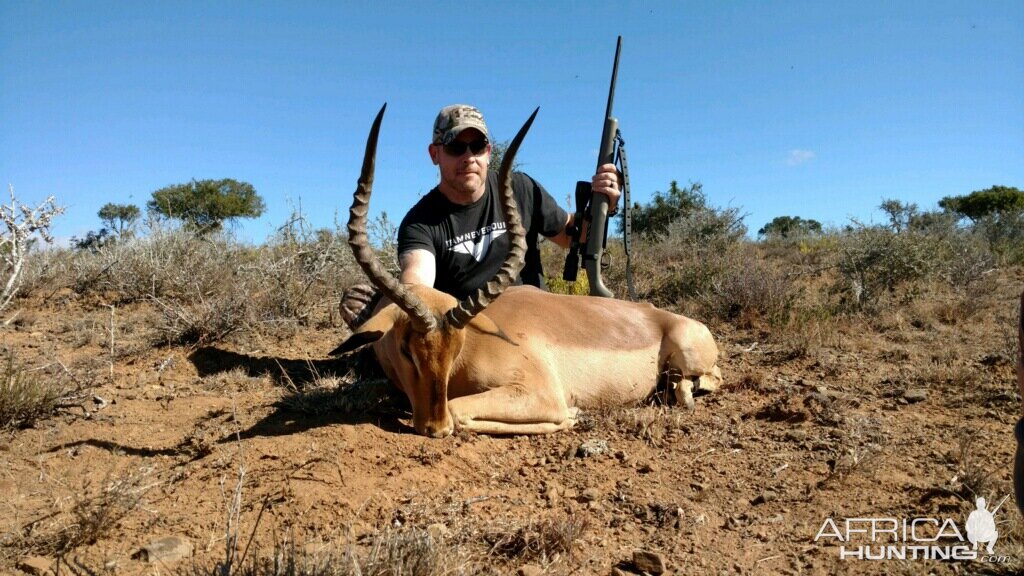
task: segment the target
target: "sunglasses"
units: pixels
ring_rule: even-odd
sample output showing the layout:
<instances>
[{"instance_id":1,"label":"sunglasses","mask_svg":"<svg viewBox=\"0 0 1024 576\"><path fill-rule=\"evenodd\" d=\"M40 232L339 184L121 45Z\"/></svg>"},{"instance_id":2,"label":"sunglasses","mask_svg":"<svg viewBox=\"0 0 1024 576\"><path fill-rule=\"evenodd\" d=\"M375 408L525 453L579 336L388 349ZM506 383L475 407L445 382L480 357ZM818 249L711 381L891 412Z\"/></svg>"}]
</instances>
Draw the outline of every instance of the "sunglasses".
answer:
<instances>
[{"instance_id":1,"label":"sunglasses","mask_svg":"<svg viewBox=\"0 0 1024 576\"><path fill-rule=\"evenodd\" d=\"M481 154L486 148L489 143L487 138L481 138L468 142L460 141L456 140L442 146L445 152L449 155L454 157L458 157L463 155L467 149L475 156Z\"/></svg>"}]
</instances>

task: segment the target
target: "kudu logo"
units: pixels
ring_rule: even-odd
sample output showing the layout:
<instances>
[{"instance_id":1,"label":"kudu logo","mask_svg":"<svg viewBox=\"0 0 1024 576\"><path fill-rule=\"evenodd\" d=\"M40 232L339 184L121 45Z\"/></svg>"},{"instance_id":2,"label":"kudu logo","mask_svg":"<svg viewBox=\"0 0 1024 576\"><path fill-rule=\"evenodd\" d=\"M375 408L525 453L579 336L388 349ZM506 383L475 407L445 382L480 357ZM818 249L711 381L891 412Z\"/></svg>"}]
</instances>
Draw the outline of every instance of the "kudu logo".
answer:
<instances>
[{"instance_id":1,"label":"kudu logo","mask_svg":"<svg viewBox=\"0 0 1024 576\"><path fill-rule=\"evenodd\" d=\"M471 256L478 262L482 261L488 253L492 242L506 233L506 227L504 222L499 222L472 233L461 235L453 239L448 242L449 247L457 253L467 254Z\"/></svg>"},{"instance_id":2,"label":"kudu logo","mask_svg":"<svg viewBox=\"0 0 1024 576\"><path fill-rule=\"evenodd\" d=\"M974 560L989 563L1007 563L1009 556L995 554L995 546L999 536L996 515L1008 496L990 511L986 499L980 496L975 502L976 508L969 514L962 528L951 518L926 518L865 517L840 519L826 518L814 538L815 543L837 544L840 560L946 560L963 561Z\"/></svg>"}]
</instances>

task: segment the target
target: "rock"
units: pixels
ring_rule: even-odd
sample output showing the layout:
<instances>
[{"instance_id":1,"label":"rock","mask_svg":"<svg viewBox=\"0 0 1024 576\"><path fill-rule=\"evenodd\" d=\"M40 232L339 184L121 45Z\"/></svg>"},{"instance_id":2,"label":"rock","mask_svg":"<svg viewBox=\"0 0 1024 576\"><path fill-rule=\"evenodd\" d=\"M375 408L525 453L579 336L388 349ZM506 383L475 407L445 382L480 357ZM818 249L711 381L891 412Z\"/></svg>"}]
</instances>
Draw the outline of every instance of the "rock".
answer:
<instances>
[{"instance_id":1,"label":"rock","mask_svg":"<svg viewBox=\"0 0 1024 576\"><path fill-rule=\"evenodd\" d=\"M169 562L181 559L192 555L193 549L193 545L187 538L180 536L170 536L155 540L145 545L133 555L133 557L149 563L162 562Z\"/></svg>"},{"instance_id":2,"label":"rock","mask_svg":"<svg viewBox=\"0 0 1024 576\"><path fill-rule=\"evenodd\" d=\"M426 530L434 542L440 542L448 535L448 528L442 523L434 523L427 526Z\"/></svg>"},{"instance_id":3,"label":"rock","mask_svg":"<svg viewBox=\"0 0 1024 576\"><path fill-rule=\"evenodd\" d=\"M565 488L561 484L554 480L546 480L541 484L546 492L552 490L556 491L558 494L562 494L565 492Z\"/></svg>"},{"instance_id":4,"label":"rock","mask_svg":"<svg viewBox=\"0 0 1024 576\"><path fill-rule=\"evenodd\" d=\"M632 576L630 573L623 570L617 567L613 566L611 570L611 576Z\"/></svg>"},{"instance_id":5,"label":"rock","mask_svg":"<svg viewBox=\"0 0 1024 576\"><path fill-rule=\"evenodd\" d=\"M541 567L534 565L528 564L522 566L518 568L516 572L517 576L538 576L543 575L544 571Z\"/></svg>"},{"instance_id":6,"label":"rock","mask_svg":"<svg viewBox=\"0 0 1024 576\"><path fill-rule=\"evenodd\" d=\"M908 403L915 403L927 400L928 396L928 390L924 388L915 388L904 391L902 398Z\"/></svg>"},{"instance_id":7,"label":"rock","mask_svg":"<svg viewBox=\"0 0 1024 576\"><path fill-rule=\"evenodd\" d=\"M34 576L41 576L53 573L52 569L53 563L52 559L36 556L23 558L17 565L17 568L25 572Z\"/></svg>"},{"instance_id":8,"label":"rock","mask_svg":"<svg viewBox=\"0 0 1024 576\"><path fill-rule=\"evenodd\" d=\"M546 490L544 494L544 498L548 501L549 505L554 506L559 500L559 494L558 490L553 486L549 486Z\"/></svg>"},{"instance_id":9,"label":"rock","mask_svg":"<svg viewBox=\"0 0 1024 576\"><path fill-rule=\"evenodd\" d=\"M636 568L642 571L656 576L664 573L666 569L664 558L659 554L655 552L644 550L638 550L633 552L633 563Z\"/></svg>"},{"instance_id":10,"label":"rock","mask_svg":"<svg viewBox=\"0 0 1024 576\"><path fill-rule=\"evenodd\" d=\"M638 472L645 474L655 472L657 471L657 467L654 463L647 463L641 464L638 468Z\"/></svg>"},{"instance_id":11,"label":"rock","mask_svg":"<svg viewBox=\"0 0 1024 576\"><path fill-rule=\"evenodd\" d=\"M588 488L583 491L579 499L584 502L593 502L599 500L601 497L601 493L599 489L593 488Z\"/></svg>"},{"instance_id":12,"label":"rock","mask_svg":"<svg viewBox=\"0 0 1024 576\"><path fill-rule=\"evenodd\" d=\"M787 441L794 442L802 442L807 439L807 435L806 431L799 429L790 429L792 430L787 430L784 436Z\"/></svg>"},{"instance_id":13,"label":"rock","mask_svg":"<svg viewBox=\"0 0 1024 576\"><path fill-rule=\"evenodd\" d=\"M583 458L595 456L609 452L609 447L607 441L598 439L594 439L583 442L577 449L576 454L577 457Z\"/></svg>"},{"instance_id":14,"label":"rock","mask_svg":"<svg viewBox=\"0 0 1024 576\"><path fill-rule=\"evenodd\" d=\"M751 505L758 505L763 504L777 500L778 497L777 493L771 490L765 490L759 495L751 501Z\"/></svg>"}]
</instances>

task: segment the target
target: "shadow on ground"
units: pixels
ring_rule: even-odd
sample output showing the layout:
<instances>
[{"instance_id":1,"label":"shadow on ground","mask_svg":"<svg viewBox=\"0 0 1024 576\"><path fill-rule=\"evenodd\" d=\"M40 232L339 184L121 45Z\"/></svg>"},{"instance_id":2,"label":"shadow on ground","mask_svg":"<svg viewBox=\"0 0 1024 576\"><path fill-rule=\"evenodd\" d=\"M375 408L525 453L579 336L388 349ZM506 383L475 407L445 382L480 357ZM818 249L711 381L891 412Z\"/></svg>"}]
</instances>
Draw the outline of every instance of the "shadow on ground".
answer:
<instances>
[{"instance_id":1,"label":"shadow on ground","mask_svg":"<svg viewBox=\"0 0 1024 576\"><path fill-rule=\"evenodd\" d=\"M137 447L104 439L86 439L58 445L48 451L54 452L86 446L145 457L166 456L195 461L213 452L213 446L250 438L288 436L324 426L370 424L391 433L414 433L413 428L400 421L411 418L411 409L407 399L383 375L369 351L359 352L338 358L319 360L300 360L246 355L213 347L203 347L188 356L202 378L241 368L250 377L269 375L289 392L273 404L271 411L248 428L223 434L222 429L235 429L236 416L231 409L222 409L211 412L196 422L194 429L176 445L163 448ZM216 439L209 433L215 429L221 437Z\"/></svg>"},{"instance_id":2,"label":"shadow on ground","mask_svg":"<svg viewBox=\"0 0 1024 576\"><path fill-rule=\"evenodd\" d=\"M239 369L256 378L268 375L280 385L288 389L290 393L275 404L274 410L248 429L221 439L220 442L263 436L280 436L300 433L313 428L334 424L372 424L391 432L410 432L411 428L400 423L398 419L409 416L410 409L406 397L395 389L384 376L369 348L342 357L319 360L299 360L266 356L252 356L212 347L203 347L194 352L188 357L202 377ZM323 386L327 380L341 385L335 386Z\"/></svg>"},{"instance_id":3,"label":"shadow on ground","mask_svg":"<svg viewBox=\"0 0 1024 576\"><path fill-rule=\"evenodd\" d=\"M344 356L319 360L307 359L298 360L271 356L258 356L242 354L210 346L198 349L189 355L188 360L194 365L201 378L238 369L243 369L248 376L255 377L270 376L279 384L300 390L322 379L331 377L352 379L375 378L382 376L370 350L366 349Z\"/></svg>"}]
</instances>

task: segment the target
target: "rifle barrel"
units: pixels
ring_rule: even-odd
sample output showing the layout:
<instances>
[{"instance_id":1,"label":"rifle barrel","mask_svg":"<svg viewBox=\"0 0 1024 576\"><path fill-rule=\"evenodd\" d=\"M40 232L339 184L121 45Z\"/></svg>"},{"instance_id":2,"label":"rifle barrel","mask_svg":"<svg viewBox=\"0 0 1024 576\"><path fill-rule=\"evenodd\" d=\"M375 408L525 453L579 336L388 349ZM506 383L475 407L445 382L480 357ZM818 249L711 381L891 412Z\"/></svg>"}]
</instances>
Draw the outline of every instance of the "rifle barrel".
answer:
<instances>
[{"instance_id":1,"label":"rifle barrel","mask_svg":"<svg viewBox=\"0 0 1024 576\"><path fill-rule=\"evenodd\" d=\"M606 118L612 115L614 97L617 79L617 75L619 64L622 41L622 37L618 36L612 74L611 78L610 87L605 116Z\"/></svg>"}]
</instances>

